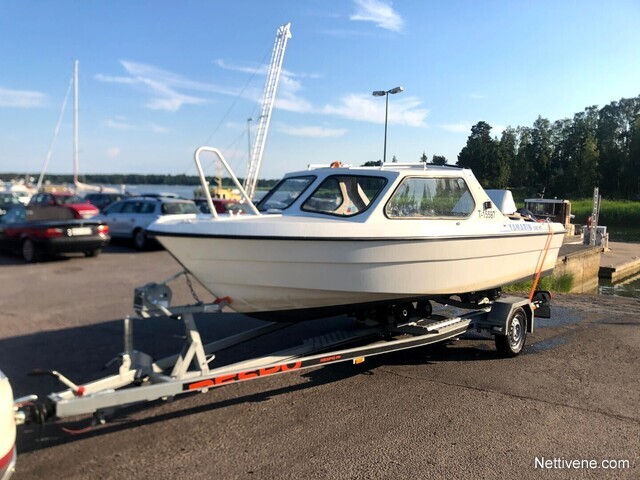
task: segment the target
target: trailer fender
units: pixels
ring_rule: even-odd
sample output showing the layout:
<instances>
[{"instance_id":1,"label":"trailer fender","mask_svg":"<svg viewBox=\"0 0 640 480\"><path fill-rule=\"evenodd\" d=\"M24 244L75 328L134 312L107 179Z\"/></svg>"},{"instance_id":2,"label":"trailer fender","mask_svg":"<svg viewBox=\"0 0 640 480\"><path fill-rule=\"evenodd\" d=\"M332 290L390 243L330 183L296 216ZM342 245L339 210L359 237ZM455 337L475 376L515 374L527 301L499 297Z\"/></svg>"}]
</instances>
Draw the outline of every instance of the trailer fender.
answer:
<instances>
[{"instance_id":1,"label":"trailer fender","mask_svg":"<svg viewBox=\"0 0 640 480\"><path fill-rule=\"evenodd\" d=\"M527 299L509 296L505 296L498 299L494 302L487 316L485 322L491 332L500 335L506 335L506 325L514 310L518 308L523 308L527 318L526 333L533 333L534 329L534 308L531 302Z\"/></svg>"}]
</instances>

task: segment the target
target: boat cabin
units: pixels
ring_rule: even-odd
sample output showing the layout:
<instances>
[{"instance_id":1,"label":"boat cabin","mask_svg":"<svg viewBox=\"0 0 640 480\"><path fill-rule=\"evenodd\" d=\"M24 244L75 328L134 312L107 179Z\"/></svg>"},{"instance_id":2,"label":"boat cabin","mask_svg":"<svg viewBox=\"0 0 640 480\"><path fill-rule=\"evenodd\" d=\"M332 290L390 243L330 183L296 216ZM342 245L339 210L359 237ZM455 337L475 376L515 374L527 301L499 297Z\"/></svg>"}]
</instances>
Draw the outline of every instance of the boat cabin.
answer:
<instances>
[{"instance_id":1,"label":"boat cabin","mask_svg":"<svg viewBox=\"0 0 640 480\"><path fill-rule=\"evenodd\" d=\"M536 217L562 224L567 230L571 225L571 203L569 200L559 199L525 199L525 208L533 213Z\"/></svg>"}]
</instances>

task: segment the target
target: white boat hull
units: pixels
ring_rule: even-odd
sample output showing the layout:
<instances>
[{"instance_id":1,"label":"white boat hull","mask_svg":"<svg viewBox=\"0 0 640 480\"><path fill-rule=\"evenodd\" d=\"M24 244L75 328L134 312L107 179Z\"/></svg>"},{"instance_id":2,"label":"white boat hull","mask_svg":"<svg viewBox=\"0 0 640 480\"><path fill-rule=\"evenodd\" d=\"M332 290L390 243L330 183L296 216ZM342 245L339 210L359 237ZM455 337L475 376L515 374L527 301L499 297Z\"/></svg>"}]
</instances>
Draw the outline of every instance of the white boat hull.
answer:
<instances>
[{"instance_id":1,"label":"white boat hull","mask_svg":"<svg viewBox=\"0 0 640 480\"><path fill-rule=\"evenodd\" d=\"M230 297L233 310L244 313L272 312L321 309L326 307L347 306L411 298L441 296L488 290L521 280L534 278L538 269L547 272L553 269L563 235L553 235L543 263L549 233L519 234L474 237L408 239L300 239L197 237L157 234L160 241L186 269L191 272L216 298Z\"/></svg>"}]
</instances>

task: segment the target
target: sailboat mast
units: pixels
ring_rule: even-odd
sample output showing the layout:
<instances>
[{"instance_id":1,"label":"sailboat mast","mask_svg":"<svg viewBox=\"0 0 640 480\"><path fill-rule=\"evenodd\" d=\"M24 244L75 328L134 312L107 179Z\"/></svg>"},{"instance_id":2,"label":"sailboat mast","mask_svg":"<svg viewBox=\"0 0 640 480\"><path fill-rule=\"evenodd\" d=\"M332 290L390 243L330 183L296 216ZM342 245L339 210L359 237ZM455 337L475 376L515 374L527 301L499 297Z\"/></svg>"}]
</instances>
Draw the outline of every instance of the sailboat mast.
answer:
<instances>
[{"instance_id":1,"label":"sailboat mast","mask_svg":"<svg viewBox=\"0 0 640 480\"><path fill-rule=\"evenodd\" d=\"M76 59L74 69L74 115L73 138L74 171L74 185L78 185L78 167L79 169L78 160L78 69L79 61Z\"/></svg>"}]
</instances>

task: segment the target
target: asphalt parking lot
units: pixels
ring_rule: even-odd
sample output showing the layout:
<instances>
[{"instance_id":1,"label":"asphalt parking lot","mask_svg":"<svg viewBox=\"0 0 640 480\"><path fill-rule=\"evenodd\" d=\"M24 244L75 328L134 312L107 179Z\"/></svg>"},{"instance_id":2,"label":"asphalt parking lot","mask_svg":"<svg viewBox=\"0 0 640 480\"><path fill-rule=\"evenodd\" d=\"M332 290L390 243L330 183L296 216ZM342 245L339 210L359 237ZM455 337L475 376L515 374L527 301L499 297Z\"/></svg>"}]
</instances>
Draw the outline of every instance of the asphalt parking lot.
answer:
<instances>
[{"instance_id":1,"label":"asphalt parking lot","mask_svg":"<svg viewBox=\"0 0 640 480\"><path fill-rule=\"evenodd\" d=\"M551 320L539 320L522 354L512 359L498 358L491 339L472 333L445 345L426 347L369 359L361 365L342 364L227 386L212 391L119 411L105 424L79 434L66 433L87 426L84 420L19 428L17 479L65 478L70 479L170 478L273 479L612 478L640 478L640 301L601 296L557 295ZM0 367L12 381L15 397L33 393L43 395L63 388L52 378L25 375L37 368L56 369L79 383L104 375L102 367L122 350L122 317L132 314L133 287L166 279L180 268L164 250L137 252L124 243L108 247L98 258L73 257L26 265L17 257L0 254ZM134 320L135 347L157 357L176 352L180 344L181 326L169 319ZM257 354L312 331L319 332L349 321L346 317L300 324L288 338L276 335L224 355ZM240 331L258 322L233 313L198 319L204 334L209 337ZM176 304L194 301L183 277L172 283ZM212 298L196 284L194 293L205 301Z\"/></svg>"}]
</instances>

